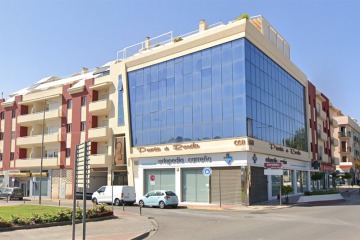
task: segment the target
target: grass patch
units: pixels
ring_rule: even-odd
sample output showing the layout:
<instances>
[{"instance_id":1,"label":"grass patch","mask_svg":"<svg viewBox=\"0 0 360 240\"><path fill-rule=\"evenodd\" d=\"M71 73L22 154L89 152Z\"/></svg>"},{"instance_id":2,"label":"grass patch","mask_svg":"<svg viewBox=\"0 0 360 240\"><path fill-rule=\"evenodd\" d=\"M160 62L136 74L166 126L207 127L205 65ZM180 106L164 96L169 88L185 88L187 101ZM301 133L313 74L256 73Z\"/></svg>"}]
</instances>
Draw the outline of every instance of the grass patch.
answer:
<instances>
[{"instance_id":1,"label":"grass patch","mask_svg":"<svg viewBox=\"0 0 360 240\"><path fill-rule=\"evenodd\" d=\"M11 206L2 206L0 209L0 215L3 219L7 220L11 220L13 218L10 216L18 216L21 218L28 218L34 215L34 214L41 215L46 214L51 215L56 214L62 210L70 209L67 207L45 206L35 205L27 205L21 204L23 205Z\"/></svg>"},{"instance_id":2,"label":"grass patch","mask_svg":"<svg viewBox=\"0 0 360 240\"><path fill-rule=\"evenodd\" d=\"M331 189L327 190L324 190L309 192L308 191L304 193L305 196L320 195L335 194L341 193L340 192L340 191L336 189Z\"/></svg>"}]
</instances>

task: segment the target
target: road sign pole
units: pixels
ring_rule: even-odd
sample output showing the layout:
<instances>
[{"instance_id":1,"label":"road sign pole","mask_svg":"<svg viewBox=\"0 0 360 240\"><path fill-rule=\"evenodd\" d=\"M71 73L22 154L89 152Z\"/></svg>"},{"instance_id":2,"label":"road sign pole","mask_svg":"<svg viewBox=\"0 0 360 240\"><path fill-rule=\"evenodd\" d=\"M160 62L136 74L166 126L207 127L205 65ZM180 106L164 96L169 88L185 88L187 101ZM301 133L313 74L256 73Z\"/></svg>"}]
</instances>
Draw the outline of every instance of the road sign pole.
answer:
<instances>
[{"instance_id":1,"label":"road sign pole","mask_svg":"<svg viewBox=\"0 0 360 240\"><path fill-rule=\"evenodd\" d=\"M74 162L73 183L74 183L73 188L73 203L72 220L72 240L75 240L75 226L76 208L76 190L78 178L77 169L79 149L79 145L76 145L76 157Z\"/></svg>"}]
</instances>

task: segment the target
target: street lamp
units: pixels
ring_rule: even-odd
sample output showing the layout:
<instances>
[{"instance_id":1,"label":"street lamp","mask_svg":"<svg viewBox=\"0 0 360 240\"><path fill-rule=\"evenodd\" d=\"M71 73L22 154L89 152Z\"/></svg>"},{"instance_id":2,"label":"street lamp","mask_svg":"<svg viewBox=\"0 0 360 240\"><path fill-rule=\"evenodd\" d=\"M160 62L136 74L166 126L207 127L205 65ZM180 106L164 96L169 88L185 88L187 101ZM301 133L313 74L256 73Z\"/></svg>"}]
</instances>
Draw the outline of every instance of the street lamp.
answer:
<instances>
[{"instance_id":1,"label":"street lamp","mask_svg":"<svg viewBox=\"0 0 360 240\"><path fill-rule=\"evenodd\" d=\"M42 183L42 176L43 164L44 146L44 138L45 124L45 120L46 104L46 100L44 100L43 112L42 127L42 136L41 153L40 171L40 178L39 195L39 205L41 205L41 201Z\"/></svg>"}]
</instances>

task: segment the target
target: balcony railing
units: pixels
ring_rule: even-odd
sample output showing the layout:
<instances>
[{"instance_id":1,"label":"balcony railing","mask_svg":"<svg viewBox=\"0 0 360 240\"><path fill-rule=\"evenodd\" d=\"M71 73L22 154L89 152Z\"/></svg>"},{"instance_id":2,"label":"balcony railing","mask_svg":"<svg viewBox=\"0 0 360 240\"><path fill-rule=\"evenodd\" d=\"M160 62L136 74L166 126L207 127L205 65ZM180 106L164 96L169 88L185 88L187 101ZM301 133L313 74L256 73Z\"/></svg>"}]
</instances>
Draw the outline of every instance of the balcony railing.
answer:
<instances>
[{"instance_id":1,"label":"balcony railing","mask_svg":"<svg viewBox=\"0 0 360 240\"><path fill-rule=\"evenodd\" d=\"M89 112L90 112L94 115L98 116L99 115L104 115L109 113L111 104L110 105L110 100L106 100L101 100L93 102L92 101L89 105Z\"/></svg>"},{"instance_id":2,"label":"balcony railing","mask_svg":"<svg viewBox=\"0 0 360 240\"><path fill-rule=\"evenodd\" d=\"M37 158L33 158L19 159L15 160L15 166L16 168L31 169L35 168L37 169L40 167L41 163L41 157ZM58 157L54 157L52 158L43 158L43 167L46 168L59 168L59 159Z\"/></svg>"},{"instance_id":3,"label":"balcony railing","mask_svg":"<svg viewBox=\"0 0 360 240\"><path fill-rule=\"evenodd\" d=\"M29 126L33 125L33 123L41 124L43 120L44 116L44 112L41 111L41 112L32 113L18 116L17 119L18 124L22 125L23 126ZM45 111L45 120L48 120L46 121L57 119L61 117L61 107L58 108Z\"/></svg>"},{"instance_id":4,"label":"balcony railing","mask_svg":"<svg viewBox=\"0 0 360 240\"><path fill-rule=\"evenodd\" d=\"M112 156L107 154L94 154L90 155L90 163L91 167L107 167L112 165Z\"/></svg>"},{"instance_id":5,"label":"balcony railing","mask_svg":"<svg viewBox=\"0 0 360 240\"><path fill-rule=\"evenodd\" d=\"M34 146L41 146L42 142L42 135L34 135L32 136L19 137L16 139L16 143L19 147ZM59 142L59 135L58 133L54 133L52 134L45 134L44 137L44 144L51 143L55 143Z\"/></svg>"},{"instance_id":6,"label":"balcony railing","mask_svg":"<svg viewBox=\"0 0 360 240\"><path fill-rule=\"evenodd\" d=\"M332 137L331 140L331 144L335 145L333 146L338 146L339 144L339 143L338 139Z\"/></svg>"},{"instance_id":7,"label":"balcony railing","mask_svg":"<svg viewBox=\"0 0 360 240\"><path fill-rule=\"evenodd\" d=\"M338 133L338 137L351 137L351 132L349 131L347 132L341 131L339 132Z\"/></svg>"},{"instance_id":8,"label":"balcony railing","mask_svg":"<svg viewBox=\"0 0 360 240\"><path fill-rule=\"evenodd\" d=\"M101 127L97 128L93 128L89 129L88 134L88 136L89 140L94 141L104 141L110 139L112 136L112 129L108 127Z\"/></svg>"}]
</instances>

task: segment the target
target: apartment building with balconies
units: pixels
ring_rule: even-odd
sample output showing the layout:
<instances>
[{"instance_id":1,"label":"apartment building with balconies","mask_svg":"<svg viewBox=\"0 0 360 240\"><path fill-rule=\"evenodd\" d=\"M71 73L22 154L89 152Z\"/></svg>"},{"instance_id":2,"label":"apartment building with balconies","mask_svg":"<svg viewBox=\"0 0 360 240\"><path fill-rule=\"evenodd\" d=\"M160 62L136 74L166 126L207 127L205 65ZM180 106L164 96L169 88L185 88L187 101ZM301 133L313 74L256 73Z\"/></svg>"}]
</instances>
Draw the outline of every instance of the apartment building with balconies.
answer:
<instances>
[{"instance_id":1,"label":"apartment building with balconies","mask_svg":"<svg viewBox=\"0 0 360 240\"><path fill-rule=\"evenodd\" d=\"M127 175L125 155L120 145L122 138L118 139L118 145L121 149L116 154L120 160L115 163L113 157L114 145L114 132L110 118L115 118L115 106L111 99L111 93L116 93L113 79L110 74L110 66L114 62L110 62L101 67L90 71L85 68L81 71L70 76L61 78L55 77L44 78L30 86L12 94L10 98L0 100L0 151L1 163L0 167L3 185L18 186L23 189L25 196L34 197L39 196L40 182L41 178L42 196L50 198L67 198L72 197L73 187L73 172L76 156L76 146L87 141L91 142L90 169L90 185L86 192L92 192L102 185L106 185L109 179L114 179L115 184L127 184ZM40 173L41 166L43 171L41 177Z\"/></svg>"},{"instance_id":2,"label":"apartment building with balconies","mask_svg":"<svg viewBox=\"0 0 360 240\"><path fill-rule=\"evenodd\" d=\"M324 173L324 178L321 185L324 188L333 187L332 174L336 169L335 164L334 149L339 145L337 138L332 137L334 130L337 126L337 122L334 118L337 113L337 109L334 108L330 100L326 96L325 94L317 90L315 86L310 81L308 84L309 112L309 131L311 154L312 167L314 171L320 171ZM320 186L314 183L313 188L319 187Z\"/></svg>"},{"instance_id":3,"label":"apartment building with balconies","mask_svg":"<svg viewBox=\"0 0 360 240\"><path fill-rule=\"evenodd\" d=\"M339 140L339 146L335 149L334 156L339 159L336 165L336 169L342 174L347 173L345 172L351 173L355 177L359 178L360 154L360 127L356 119L352 118L348 116L344 115L339 111L338 116L334 117L338 123L338 127L335 130L334 134Z\"/></svg>"}]
</instances>

